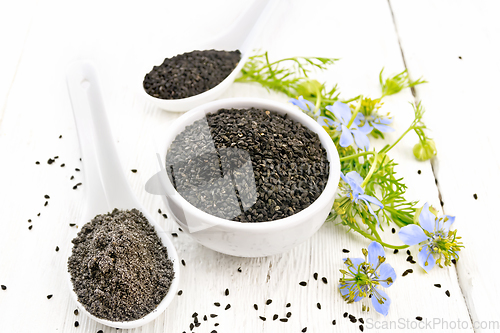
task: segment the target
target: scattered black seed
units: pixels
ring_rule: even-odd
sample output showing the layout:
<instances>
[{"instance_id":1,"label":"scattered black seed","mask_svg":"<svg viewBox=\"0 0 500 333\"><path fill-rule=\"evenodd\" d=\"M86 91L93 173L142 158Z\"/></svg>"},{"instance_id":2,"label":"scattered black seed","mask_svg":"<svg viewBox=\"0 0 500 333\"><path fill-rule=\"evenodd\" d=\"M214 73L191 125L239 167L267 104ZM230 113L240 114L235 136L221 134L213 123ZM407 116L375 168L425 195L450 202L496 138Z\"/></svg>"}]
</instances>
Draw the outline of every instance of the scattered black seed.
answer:
<instances>
[{"instance_id":1,"label":"scattered black seed","mask_svg":"<svg viewBox=\"0 0 500 333\"><path fill-rule=\"evenodd\" d=\"M37 216L40 216L41 214L42 213L38 213Z\"/></svg>"},{"instance_id":2,"label":"scattered black seed","mask_svg":"<svg viewBox=\"0 0 500 333\"><path fill-rule=\"evenodd\" d=\"M74 326L77 327L79 326L79 322L77 321L75 321Z\"/></svg>"},{"instance_id":3,"label":"scattered black seed","mask_svg":"<svg viewBox=\"0 0 500 333\"><path fill-rule=\"evenodd\" d=\"M192 331L194 328L194 324L192 323L190 323L190 330Z\"/></svg>"},{"instance_id":4,"label":"scattered black seed","mask_svg":"<svg viewBox=\"0 0 500 333\"><path fill-rule=\"evenodd\" d=\"M78 309L75 309L74 311L74 315L78 315L79 313Z\"/></svg>"},{"instance_id":5,"label":"scattered black seed","mask_svg":"<svg viewBox=\"0 0 500 333\"><path fill-rule=\"evenodd\" d=\"M395 254L396 254L400 251L397 249L396 249L392 252Z\"/></svg>"},{"instance_id":6,"label":"scattered black seed","mask_svg":"<svg viewBox=\"0 0 500 333\"><path fill-rule=\"evenodd\" d=\"M71 176L70 180L73 180L74 178L74 176Z\"/></svg>"},{"instance_id":7,"label":"scattered black seed","mask_svg":"<svg viewBox=\"0 0 500 333\"><path fill-rule=\"evenodd\" d=\"M99 331L96 332L98 333L103 333L103 330L99 330Z\"/></svg>"},{"instance_id":8,"label":"scattered black seed","mask_svg":"<svg viewBox=\"0 0 500 333\"><path fill-rule=\"evenodd\" d=\"M166 220L168 218L167 214L162 214L162 215Z\"/></svg>"},{"instance_id":9,"label":"scattered black seed","mask_svg":"<svg viewBox=\"0 0 500 333\"><path fill-rule=\"evenodd\" d=\"M326 153L317 135L303 125L273 111L253 109L221 109L214 114L210 114L188 126L178 135L170 146L166 159L166 169L172 182L178 193L194 206L211 215L239 222L266 222L288 217L310 206L320 195L327 183L329 172L329 164Z\"/></svg>"},{"instance_id":10,"label":"scattered black seed","mask_svg":"<svg viewBox=\"0 0 500 333\"><path fill-rule=\"evenodd\" d=\"M75 168L75 171L79 172L81 170L79 168Z\"/></svg>"},{"instance_id":11,"label":"scattered black seed","mask_svg":"<svg viewBox=\"0 0 500 333\"><path fill-rule=\"evenodd\" d=\"M348 253L351 251L347 249L343 249L342 252L344 253Z\"/></svg>"},{"instance_id":12,"label":"scattered black seed","mask_svg":"<svg viewBox=\"0 0 500 333\"><path fill-rule=\"evenodd\" d=\"M274 314L273 317L273 321L278 319L279 315L278 317L278 314Z\"/></svg>"},{"instance_id":13,"label":"scattered black seed","mask_svg":"<svg viewBox=\"0 0 500 333\"><path fill-rule=\"evenodd\" d=\"M476 201L478 197L477 194L474 194L473 196Z\"/></svg>"},{"instance_id":14,"label":"scattered black seed","mask_svg":"<svg viewBox=\"0 0 500 333\"><path fill-rule=\"evenodd\" d=\"M308 285L307 284L307 282L303 281L302 280L299 284L299 285L304 286Z\"/></svg>"},{"instance_id":15,"label":"scattered black seed","mask_svg":"<svg viewBox=\"0 0 500 333\"><path fill-rule=\"evenodd\" d=\"M158 213L161 214L162 214L162 213L161 209L158 209Z\"/></svg>"},{"instance_id":16,"label":"scattered black seed","mask_svg":"<svg viewBox=\"0 0 500 333\"><path fill-rule=\"evenodd\" d=\"M73 227L77 224L73 223L69 223L70 228L71 227Z\"/></svg>"},{"instance_id":17,"label":"scattered black seed","mask_svg":"<svg viewBox=\"0 0 500 333\"><path fill-rule=\"evenodd\" d=\"M266 321L266 318L262 316L259 316L259 317L262 321Z\"/></svg>"},{"instance_id":18,"label":"scattered black seed","mask_svg":"<svg viewBox=\"0 0 500 333\"><path fill-rule=\"evenodd\" d=\"M228 310L231 306L232 305L228 304L227 305L225 308L225 310Z\"/></svg>"},{"instance_id":19,"label":"scattered black seed","mask_svg":"<svg viewBox=\"0 0 500 333\"><path fill-rule=\"evenodd\" d=\"M192 314L192 318L194 318L198 316L198 314L199 313L195 312Z\"/></svg>"},{"instance_id":20,"label":"scattered black seed","mask_svg":"<svg viewBox=\"0 0 500 333\"><path fill-rule=\"evenodd\" d=\"M441 288L441 284L434 284L435 287L440 288Z\"/></svg>"},{"instance_id":21,"label":"scattered black seed","mask_svg":"<svg viewBox=\"0 0 500 333\"><path fill-rule=\"evenodd\" d=\"M280 321L283 322L288 322L288 319L286 318L280 318Z\"/></svg>"},{"instance_id":22,"label":"scattered black seed","mask_svg":"<svg viewBox=\"0 0 500 333\"><path fill-rule=\"evenodd\" d=\"M48 204L48 201L46 201L44 205L45 206L49 205Z\"/></svg>"},{"instance_id":23,"label":"scattered black seed","mask_svg":"<svg viewBox=\"0 0 500 333\"><path fill-rule=\"evenodd\" d=\"M46 199L50 199L50 196L48 195L44 195L45 200Z\"/></svg>"},{"instance_id":24,"label":"scattered black seed","mask_svg":"<svg viewBox=\"0 0 500 333\"><path fill-rule=\"evenodd\" d=\"M417 173L420 174L421 174L421 170L418 170Z\"/></svg>"},{"instance_id":25,"label":"scattered black seed","mask_svg":"<svg viewBox=\"0 0 500 333\"><path fill-rule=\"evenodd\" d=\"M363 325L359 325L359 328L362 333L364 330L364 326Z\"/></svg>"},{"instance_id":26,"label":"scattered black seed","mask_svg":"<svg viewBox=\"0 0 500 333\"><path fill-rule=\"evenodd\" d=\"M412 264L416 264L416 261L414 260L408 261Z\"/></svg>"},{"instance_id":27,"label":"scattered black seed","mask_svg":"<svg viewBox=\"0 0 500 333\"><path fill-rule=\"evenodd\" d=\"M179 296L182 295L183 291L181 290L179 290L178 293Z\"/></svg>"},{"instance_id":28,"label":"scattered black seed","mask_svg":"<svg viewBox=\"0 0 500 333\"><path fill-rule=\"evenodd\" d=\"M210 314L210 317L213 318L217 317L219 315L215 314Z\"/></svg>"},{"instance_id":29,"label":"scattered black seed","mask_svg":"<svg viewBox=\"0 0 500 333\"><path fill-rule=\"evenodd\" d=\"M194 317L194 320L193 321L195 325L198 324L198 317Z\"/></svg>"},{"instance_id":30,"label":"scattered black seed","mask_svg":"<svg viewBox=\"0 0 500 333\"><path fill-rule=\"evenodd\" d=\"M62 137L62 135L60 135L59 138L60 140Z\"/></svg>"},{"instance_id":31,"label":"scattered black seed","mask_svg":"<svg viewBox=\"0 0 500 333\"><path fill-rule=\"evenodd\" d=\"M49 165L50 165L56 161L54 160L50 158L49 158L47 162Z\"/></svg>"},{"instance_id":32,"label":"scattered black seed","mask_svg":"<svg viewBox=\"0 0 500 333\"><path fill-rule=\"evenodd\" d=\"M5 285L1 285L1 289L4 290L8 289L7 288Z\"/></svg>"},{"instance_id":33,"label":"scattered black seed","mask_svg":"<svg viewBox=\"0 0 500 333\"><path fill-rule=\"evenodd\" d=\"M177 229L181 232L182 232L184 231L180 228Z\"/></svg>"},{"instance_id":34,"label":"scattered black seed","mask_svg":"<svg viewBox=\"0 0 500 333\"><path fill-rule=\"evenodd\" d=\"M162 244L155 229L138 209L123 211L116 209L109 213L96 216L82 227L76 238L72 240L73 245L72 254L68 260L68 270L71 275L72 284L79 301L89 312L97 317L114 321L128 321L141 318L153 311L164 298L168 291L174 276L173 264L168 258L167 250Z\"/></svg>"},{"instance_id":35,"label":"scattered black seed","mask_svg":"<svg viewBox=\"0 0 500 333\"><path fill-rule=\"evenodd\" d=\"M457 261L456 263L456 259L452 259L451 262L456 265Z\"/></svg>"},{"instance_id":36,"label":"scattered black seed","mask_svg":"<svg viewBox=\"0 0 500 333\"><path fill-rule=\"evenodd\" d=\"M196 322L195 325L195 327L199 327L201 324L202 323Z\"/></svg>"},{"instance_id":37,"label":"scattered black seed","mask_svg":"<svg viewBox=\"0 0 500 333\"><path fill-rule=\"evenodd\" d=\"M391 228L393 229L391 230L394 235L396 231L395 228Z\"/></svg>"},{"instance_id":38,"label":"scattered black seed","mask_svg":"<svg viewBox=\"0 0 500 333\"><path fill-rule=\"evenodd\" d=\"M217 331L216 330L212 330L211 333L217 333Z\"/></svg>"},{"instance_id":39,"label":"scattered black seed","mask_svg":"<svg viewBox=\"0 0 500 333\"><path fill-rule=\"evenodd\" d=\"M318 301L317 306L318 307L316 308L321 309L321 305Z\"/></svg>"},{"instance_id":40,"label":"scattered black seed","mask_svg":"<svg viewBox=\"0 0 500 333\"><path fill-rule=\"evenodd\" d=\"M362 323L363 325L364 323L364 319L363 318L359 318L358 321Z\"/></svg>"},{"instance_id":41,"label":"scattered black seed","mask_svg":"<svg viewBox=\"0 0 500 333\"><path fill-rule=\"evenodd\" d=\"M33 221L30 219L28 219L28 222L31 223Z\"/></svg>"},{"instance_id":42,"label":"scattered black seed","mask_svg":"<svg viewBox=\"0 0 500 333\"><path fill-rule=\"evenodd\" d=\"M336 320L333 320L332 323L332 325L336 325Z\"/></svg>"},{"instance_id":43,"label":"scattered black seed","mask_svg":"<svg viewBox=\"0 0 500 333\"><path fill-rule=\"evenodd\" d=\"M291 317L292 313L291 312L287 312L286 317L289 318Z\"/></svg>"},{"instance_id":44,"label":"scattered black seed","mask_svg":"<svg viewBox=\"0 0 500 333\"><path fill-rule=\"evenodd\" d=\"M287 303L286 305L287 309L289 307L291 307L291 303Z\"/></svg>"},{"instance_id":45,"label":"scattered black seed","mask_svg":"<svg viewBox=\"0 0 500 333\"><path fill-rule=\"evenodd\" d=\"M215 323L214 326L219 326L219 323Z\"/></svg>"},{"instance_id":46,"label":"scattered black seed","mask_svg":"<svg viewBox=\"0 0 500 333\"><path fill-rule=\"evenodd\" d=\"M137 169L131 169L132 174L133 173L137 173Z\"/></svg>"},{"instance_id":47,"label":"scattered black seed","mask_svg":"<svg viewBox=\"0 0 500 333\"><path fill-rule=\"evenodd\" d=\"M61 167L65 167L65 163L63 163L59 166Z\"/></svg>"},{"instance_id":48,"label":"scattered black seed","mask_svg":"<svg viewBox=\"0 0 500 333\"><path fill-rule=\"evenodd\" d=\"M31 225L27 228L30 230L32 229L33 225Z\"/></svg>"},{"instance_id":49,"label":"scattered black seed","mask_svg":"<svg viewBox=\"0 0 500 333\"><path fill-rule=\"evenodd\" d=\"M307 327L304 327L301 332L305 333L306 331L307 333Z\"/></svg>"},{"instance_id":50,"label":"scattered black seed","mask_svg":"<svg viewBox=\"0 0 500 333\"><path fill-rule=\"evenodd\" d=\"M224 293L226 297L227 296L229 295L229 289L226 289Z\"/></svg>"},{"instance_id":51,"label":"scattered black seed","mask_svg":"<svg viewBox=\"0 0 500 333\"><path fill-rule=\"evenodd\" d=\"M258 305L256 304L254 304L254 309L257 310L258 310Z\"/></svg>"},{"instance_id":52,"label":"scattered black seed","mask_svg":"<svg viewBox=\"0 0 500 333\"><path fill-rule=\"evenodd\" d=\"M176 233L171 233L172 237L178 237L178 234Z\"/></svg>"},{"instance_id":53,"label":"scattered black seed","mask_svg":"<svg viewBox=\"0 0 500 333\"><path fill-rule=\"evenodd\" d=\"M182 258L181 263L183 266L186 266L185 260L183 259Z\"/></svg>"},{"instance_id":54,"label":"scattered black seed","mask_svg":"<svg viewBox=\"0 0 500 333\"><path fill-rule=\"evenodd\" d=\"M450 297L450 293L448 289L445 293L448 297Z\"/></svg>"},{"instance_id":55,"label":"scattered black seed","mask_svg":"<svg viewBox=\"0 0 500 333\"><path fill-rule=\"evenodd\" d=\"M54 159L54 160L59 158L59 156L55 156Z\"/></svg>"},{"instance_id":56,"label":"scattered black seed","mask_svg":"<svg viewBox=\"0 0 500 333\"><path fill-rule=\"evenodd\" d=\"M411 256L411 252L412 251L408 250L406 251L407 255Z\"/></svg>"},{"instance_id":57,"label":"scattered black seed","mask_svg":"<svg viewBox=\"0 0 500 333\"><path fill-rule=\"evenodd\" d=\"M204 314L203 320L206 321L208 320L207 316L205 315Z\"/></svg>"},{"instance_id":58,"label":"scattered black seed","mask_svg":"<svg viewBox=\"0 0 500 333\"><path fill-rule=\"evenodd\" d=\"M346 311L343 315L344 319L345 318L349 315L348 314Z\"/></svg>"},{"instance_id":59,"label":"scattered black seed","mask_svg":"<svg viewBox=\"0 0 500 333\"><path fill-rule=\"evenodd\" d=\"M36 161L35 164L39 165L41 163L38 161Z\"/></svg>"},{"instance_id":60,"label":"scattered black seed","mask_svg":"<svg viewBox=\"0 0 500 333\"><path fill-rule=\"evenodd\" d=\"M348 316L350 320L355 319L357 318L353 315L351 314L350 314Z\"/></svg>"},{"instance_id":61,"label":"scattered black seed","mask_svg":"<svg viewBox=\"0 0 500 333\"><path fill-rule=\"evenodd\" d=\"M409 255L406 260L406 261L410 262L413 261L413 257L410 255Z\"/></svg>"},{"instance_id":62,"label":"scattered black seed","mask_svg":"<svg viewBox=\"0 0 500 333\"><path fill-rule=\"evenodd\" d=\"M236 67L241 58L241 54L239 50L233 51L203 50L203 51L196 50L194 51L178 55L171 58L167 58L158 66L154 66L152 70L144 76L143 85L143 89L150 95L162 99L179 99L197 95L213 88L225 79Z\"/></svg>"},{"instance_id":63,"label":"scattered black seed","mask_svg":"<svg viewBox=\"0 0 500 333\"><path fill-rule=\"evenodd\" d=\"M271 298L270 300L269 298L266 302L266 305L270 305L272 302Z\"/></svg>"},{"instance_id":64,"label":"scattered black seed","mask_svg":"<svg viewBox=\"0 0 500 333\"><path fill-rule=\"evenodd\" d=\"M242 271L241 267L238 267L237 271L241 273Z\"/></svg>"},{"instance_id":65,"label":"scattered black seed","mask_svg":"<svg viewBox=\"0 0 500 333\"><path fill-rule=\"evenodd\" d=\"M327 284L328 282L326 277L322 277L322 280L324 284Z\"/></svg>"},{"instance_id":66,"label":"scattered black seed","mask_svg":"<svg viewBox=\"0 0 500 333\"><path fill-rule=\"evenodd\" d=\"M57 246L56 245L55 251L58 252L59 251L59 247Z\"/></svg>"},{"instance_id":67,"label":"scattered black seed","mask_svg":"<svg viewBox=\"0 0 500 333\"><path fill-rule=\"evenodd\" d=\"M416 319L416 320L421 321L422 321L423 318L421 316L417 316Z\"/></svg>"},{"instance_id":68,"label":"scattered black seed","mask_svg":"<svg viewBox=\"0 0 500 333\"><path fill-rule=\"evenodd\" d=\"M350 320L352 323L356 323L357 321L357 319L355 318L350 318Z\"/></svg>"},{"instance_id":69,"label":"scattered black seed","mask_svg":"<svg viewBox=\"0 0 500 333\"><path fill-rule=\"evenodd\" d=\"M413 270L411 269L407 269L407 271L406 269L402 275L403 276L405 276L409 274L409 273L413 273Z\"/></svg>"},{"instance_id":70,"label":"scattered black seed","mask_svg":"<svg viewBox=\"0 0 500 333\"><path fill-rule=\"evenodd\" d=\"M215 302L214 305L218 307L220 307L220 303L219 302Z\"/></svg>"},{"instance_id":71,"label":"scattered black seed","mask_svg":"<svg viewBox=\"0 0 500 333\"><path fill-rule=\"evenodd\" d=\"M461 56L457 57L461 60L462 60L462 57Z\"/></svg>"},{"instance_id":72,"label":"scattered black seed","mask_svg":"<svg viewBox=\"0 0 500 333\"><path fill-rule=\"evenodd\" d=\"M318 278L318 273L315 272L313 275L313 277L316 281Z\"/></svg>"},{"instance_id":73,"label":"scattered black seed","mask_svg":"<svg viewBox=\"0 0 500 333\"><path fill-rule=\"evenodd\" d=\"M441 199L440 201L440 205L443 206L444 206L444 203Z\"/></svg>"}]
</instances>

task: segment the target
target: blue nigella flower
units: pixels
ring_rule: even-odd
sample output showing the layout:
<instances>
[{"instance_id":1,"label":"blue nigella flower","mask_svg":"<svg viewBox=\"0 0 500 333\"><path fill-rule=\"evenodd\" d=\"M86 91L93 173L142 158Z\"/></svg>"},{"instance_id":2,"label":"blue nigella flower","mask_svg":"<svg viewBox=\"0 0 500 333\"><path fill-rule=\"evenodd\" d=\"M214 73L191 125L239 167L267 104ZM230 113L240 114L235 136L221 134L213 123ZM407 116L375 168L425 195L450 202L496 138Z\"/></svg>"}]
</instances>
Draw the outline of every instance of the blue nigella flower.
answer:
<instances>
[{"instance_id":1,"label":"blue nigella flower","mask_svg":"<svg viewBox=\"0 0 500 333\"><path fill-rule=\"evenodd\" d=\"M344 175L341 171L340 175L342 179L349 187L343 187L347 194L354 203L358 204L360 200L365 203L370 213L374 216L378 224L379 222L378 217L375 213L370 204L372 203L378 206L382 209L384 207L382 203L375 197L364 194L364 190L361 186L363 179L356 171L352 171Z\"/></svg>"},{"instance_id":2,"label":"blue nigella flower","mask_svg":"<svg viewBox=\"0 0 500 333\"><path fill-rule=\"evenodd\" d=\"M356 118L349 128L347 126L350 121L352 114L350 107L346 104L341 102L336 102L331 106L327 106L326 109L333 113L338 121L334 121L326 117L319 117L318 122L323 126L328 126L335 127L335 129L341 133L339 144L343 147L347 147L351 145L355 142L358 147L359 148L367 150L370 144L369 140L367 136L372 130L368 123L361 127L359 127L360 122Z\"/></svg>"},{"instance_id":3,"label":"blue nigella flower","mask_svg":"<svg viewBox=\"0 0 500 333\"><path fill-rule=\"evenodd\" d=\"M356 117L358 124L362 124L367 125L383 133L391 132L395 131L394 128L390 127L389 124L391 124L393 120L392 118L389 118L381 116L376 113L366 116L362 113L358 113Z\"/></svg>"},{"instance_id":4,"label":"blue nigella flower","mask_svg":"<svg viewBox=\"0 0 500 333\"><path fill-rule=\"evenodd\" d=\"M418 224L412 224L402 227L398 234L400 239L407 245L411 245L422 244L419 248L418 261L419 265L428 273L437 263L441 268L443 263L450 266L452 259L458 260L458 253L463 244L458 241L461 237L456 237L456 231L450 231L451 226L455 220L454 216L445 215L438 217L430 210L435 211L427 202L421 210L419 217Z\"/></svg>"},{"instance_id":5,"label":"blue nigella flower","mask_svg":"<svg viewBox=\"0 0 500 333\"><path fill-rule=\"evenodd\" d=\"M294 99L294 98L290 99L289 102L297 106L301 109L306 113L315 119L317 119L321 112L321 110L319 109L315 111L315 105L311 102L305 99L301 96L300 95L298 99Z\"/></svg>"},{"instance_id":6,"label":"blue nigella flower","mask_svg":"<svg viewBox=\"0 0 500 333\"><path fill-rule=\"evenodd\" d=\"M344 259L344 263L347 267L347 270L339 270L343 275L339 282L339 289L345 301L349 303L357 302L366 297L371 297L372 305L376 311L386 316L388 313L391 301L387 294L382 290L376 288L380 286L387 288L391 286L396 279L396 275L395 271L390 264L384 262L386 259L384 249L379 243L374 241L369 245L368 249L363 249L364 258L350 258Z\"/></svg>"}]
</instances>

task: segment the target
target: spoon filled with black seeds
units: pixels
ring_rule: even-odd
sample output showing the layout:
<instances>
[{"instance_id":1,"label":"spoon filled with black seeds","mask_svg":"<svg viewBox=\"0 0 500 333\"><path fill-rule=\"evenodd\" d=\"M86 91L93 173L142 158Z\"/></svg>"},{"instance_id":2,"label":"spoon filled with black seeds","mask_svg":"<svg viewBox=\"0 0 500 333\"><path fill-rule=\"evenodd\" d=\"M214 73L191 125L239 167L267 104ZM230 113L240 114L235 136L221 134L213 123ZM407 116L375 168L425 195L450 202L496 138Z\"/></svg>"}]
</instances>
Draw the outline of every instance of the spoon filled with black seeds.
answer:
<instances>
[{"instance_id":1,"label":"spoon filled with black seeds","mask_svg":"<svg viewBox=\"0 0 500 333\"><path fill-rule=\"evenodd\" d=\"M130 189L119 161L105 111L95 70L91 63L79 62L72 65L67 72L67 82L78 132L83 159L86 184L86 208L81 220L81 229L72 241L73 247L68 262L68 269L71 293L82 312L101 323L115 328L134 328L142 326L154 319L164 311L177 292L179 279L179 265L176 251L170 239L140 205Z\"/></svg>"},{"instance_id":2,"label":"spoon filled with black seeds","mask_svg":"<svg viewBox=\"0 0 500 333\"><path fill-rule=\"evenodd\" d=\"M178 112L188 110L217 98L231 85L249 57L253 49L253 42L279 0L256 0L228 27L221 34L202 44L166 58L162 57L146 66L141 74L142 78L141 94L161 109Z\"/></svg>"}]
</instances>

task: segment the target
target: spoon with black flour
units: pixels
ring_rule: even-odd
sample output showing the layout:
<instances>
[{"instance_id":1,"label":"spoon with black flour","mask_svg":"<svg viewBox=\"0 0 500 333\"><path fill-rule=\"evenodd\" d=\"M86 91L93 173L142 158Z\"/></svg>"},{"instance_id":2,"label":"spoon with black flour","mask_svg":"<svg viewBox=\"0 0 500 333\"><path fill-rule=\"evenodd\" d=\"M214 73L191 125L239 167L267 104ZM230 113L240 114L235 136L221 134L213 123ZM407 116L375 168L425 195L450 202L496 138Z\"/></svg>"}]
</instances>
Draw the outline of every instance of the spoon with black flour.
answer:
<instances>
[{"instance_id":1,"label":"spoon with black flour","mask_svg":"<svg viewBox=\"0 0 500 333\"><path fill-rule=\"evenodd\" d=\"M72 253L68 259L68 266L71 294L76 301L81 311L100 323L117 328L134 328L142 326L154 319L164 311L177 292L179 280L179 265L176 251L170 239L141 206L128 185L116 151L94 67L89 62L79 62L72 65L67 72L67 82L82 153L86 186L86 206L80 223L83 227L72 241L73 245Z\"/></svg>"}]
</instances>

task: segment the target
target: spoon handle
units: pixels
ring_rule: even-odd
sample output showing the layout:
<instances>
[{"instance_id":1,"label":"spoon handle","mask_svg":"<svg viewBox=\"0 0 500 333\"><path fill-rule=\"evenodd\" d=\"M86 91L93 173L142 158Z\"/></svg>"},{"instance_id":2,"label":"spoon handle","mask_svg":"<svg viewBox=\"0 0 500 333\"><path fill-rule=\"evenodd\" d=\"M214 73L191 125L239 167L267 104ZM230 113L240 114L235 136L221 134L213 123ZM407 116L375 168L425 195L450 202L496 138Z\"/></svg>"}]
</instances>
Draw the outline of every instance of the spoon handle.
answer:
<instances>
[{"instance_id":1,"label":"spoon handle","mask_svg":"<svg viewBox=\"0 0 500 333\"><path fill-rule=\"evenodd\" d=\"M96 71L91 63L85 61L72 64L67 72L67 82L82 154L87 192L87 206L85 213L87 219L91 218L98 214L111 211L115 208L128 209L139 206L130 188L123 172L113 139L106 113Z\"/></svg>"}]
</instances>

